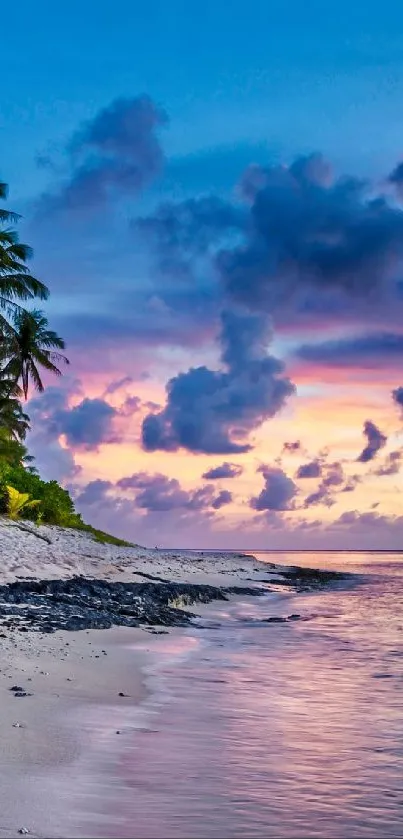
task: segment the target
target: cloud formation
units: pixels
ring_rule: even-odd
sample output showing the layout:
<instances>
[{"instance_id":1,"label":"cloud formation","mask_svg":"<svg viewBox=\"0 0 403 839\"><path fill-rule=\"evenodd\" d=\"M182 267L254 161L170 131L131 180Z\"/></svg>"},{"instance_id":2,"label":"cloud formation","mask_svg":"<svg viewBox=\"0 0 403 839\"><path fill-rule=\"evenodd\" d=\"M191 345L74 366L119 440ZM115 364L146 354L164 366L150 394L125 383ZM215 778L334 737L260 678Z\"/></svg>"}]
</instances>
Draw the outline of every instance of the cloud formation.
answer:
<instances>
[{"instance_id":1,"label":"cloud formation","mask_svg":"<svg viewBox=\"0 0 403 839\"><path fill-rule=\"evenodd\" d=\"M285 442L283 445L282 453L286 453L287 452L291 454L297 453L301 451L302 445L301 447L301 443L298 439L298 441L290 442Z\"/></svg>"},{"instance_id":2,"label":"cloud formation","mask_svg":"<svg viewBox=\"0 0 403 839\"><path fill-rule=\"evenodd\" d=\"M308 463L301 465L298 469L296 474L296 478L303 479L318 478L321 474L321 464L317 459Z\"/></svg>"},{"instance_id":3,"label":"cloud formation","mask_svg":"<svg viewBox=\"0 0 403 839\"><path fill-rule=\"evenodd\" d=\"M250 505L254 510L261 511L269 510L274 511L283 511L292 509L293 501L298 491L294 482L285 473L282 469L263 465L258 470L263 476L265 484L259 495L250 499Z\"/></svg>"},{"instance_id":4,"label":"cloud formation","mask_svg":"<svg viewBox=\"0 0 403 839\"><path fill-rule=\"evenodd\" d=\"M60 210L81 211L87 209L101 208L110 199L136 194L152 181L162 170L164 158L157 131L168 123L167 114L146 95L131 98L114 100L110 105L101 110L74 135L67 148L70 171L68 177L58 190L43 197L42 206L49 211Z\"/></svg>"},{"instance_id":5,"label":"cloud formation","mask_svg":"<svg viewBox=\"0 0 403 839\"><path fill-rule=\"evenodd\" d=\"M385 476L389 475L398 474L400 470L402 464L403 454L403 450L396 450L388 454L383 464L382 464L375 470L375 474L379 476Z\"/></svg>"},{"instance_id":6,"label":"cloud formation","mask_svg":"<svg viewBox=\"0 0 403 839\"><path fill-rule=\"evenodd\" d=\"M365 296L376 291L393 276L395 260L402 252L403 212L380 197L373 198L372 185L353 177L333 178L325 161L318 155L297 158L290 166L275 166L260 169L260 181L251 208L251 222L245 242L238 247L219 253L218 266L227 290L237 300L255 307L283 305L291 296L296 306L301 288L309 288L325 292L336 290L355 296Z\"/></svg>"},{"instance_id":7,"label":"cloud formation","mask_svg":"<svg viewBox=\"0 0 403 839\"><path fill-rule=\"evenodd\" d=\"M132 229L150 249L156 266L162 274L194 282L195 275L201 283L220 245L232 236L245 229L247 222L247 214L245 210L215 195L196 197L178 203L168 202L163 203L149 216L136 219L132 224Z\"/></svg>"},{"instance_id":8,"label":"cloud formation","mask_svg":"<svg viewBox=\"0 0 403 839\"><path fill-rule=\"evenodd\" d=\"M399 162L394 168L390 174L388 180L396 189L399 198L403 198L403 162Z\"/></svg>"},{"instance_id":9,"label":"cloud formation","mask_svg":"<svg viewBox=\"0 0 403 839\"><path fill-rule=\"evenodd\" d=\"M342 465L339 461L326 463L324 459L319 463L322 477L318 489L307 496L304 502L305 508L321 504L328 507L332 506L335 503L334 494L338 492L352 491L355 487L357 482L354 477L346 480Z\"/></svg>"},{"instance_id":10,"label":"cloud formation","mask_svg":"<svg viewBox=\"0 0 403 839\"><path fill-rule=\"evenodd\" d=\"M84 398L74 406L70 407L69 400L72 394L80 393L81 389L77 382L70 388L49 387L44 394L31 400L29 404L29 412L34 426L40 429L43 440L48 442L56 441L64 435L67 445L74 450L82 449L89 451L96 451L101 444L121 442L122 437L117 424L119 418L129 419L139 410L140 404L139 398L135 396L127 396L120 407L113 407L103 398Z\"/></svg>"},{"instance_id":11,"label":"cloud formation","mask_svg":"<svg viewBox=\"0 0 403 839\"><path fill-rule=\"evenodd\" d=\"M401 386L392 391L392 398L396 405L403 409L403 387Z\"/></svg>"},{"instance_id":12,"label":"cloud formation","mask_svg":"<svg viewBox=\"0 0 403 839\"><path fill-rule=\"evenodd\" d=\"M403 352L403 334L397 333L371 333L337 340L323 341L311 344L305 344L300 346L294 355L298 359L326 367L345 368L359 366L366 369L377 369L384 366L390 366L394 361L400 365Z\"/></svg>"},{"instance_id":13,"label":"cloud formation","mask_svg":"<svg viewBox=\"0 0 403 839\"><path fill-rule=\"evenodd\" d=\"M375 457L379 450L385 446L387 441L387 438L373 422L368 419L364 424L363 432L367 439L367 444L357 458L357 462L365 463L371 461Z\"/></svg>"},{"instance_id":14,"label":"cloud formation","mask_svg":"<svg viewBox=\"0 0 403 839\"><path fill-rule=\"evenodd\" d=\"M227 490L222 490L213 501L211 505L213 509L218 510L232 502L233 496L231 492Z\"/></svg>"},{"instance_id":15,"label":"cloud formation","mask_svg":"<svg viewBox=\"0 0 403 839\"><path fill-rule=\"evenodd\" d=\"M227 370L214 371L206 367L192 368L170 380L167 385L167 404L161 412L149 415L144 419L142 431L143 447L150 452L160 449L175 451L180 447L195 452L203 452L209 454L226 454L246 452L253 448L247 436L266 420L278 413L296 387L283 375L284 365L279 360L268 354L267 347L271 340L271 330L267 317L228 309L222 313L220 339L222 361Z\"/></svg>"},{"instance_id":16,"label":"cloud formation","mask_svg":"<svg viewBox=\"0 0 403 839\"><path fill-rule=\"evenodd\" d=\"M178 480L159 473L152 475L142 472L117 480L116 487L121 490L135 492L135 503L136 507L152 512L173 510L196 511L208 510L209 508L218 509L233 500L231 494L224 490L215 497L214 490L211 486L205 486L188 492L182 488Z\"/></svg>"},{"instance_id":17,"label":"cloud formation","mask_svg":"<svg viewBox=\"0 0 403 839\"><path fill-rule=\"evenodd\" d=\"M239 465L226 461L218 466L212 468L204 473L202 477L207 480L228 479L238 477L243 473L243 467Z\"/></svg>"}]
</instances>

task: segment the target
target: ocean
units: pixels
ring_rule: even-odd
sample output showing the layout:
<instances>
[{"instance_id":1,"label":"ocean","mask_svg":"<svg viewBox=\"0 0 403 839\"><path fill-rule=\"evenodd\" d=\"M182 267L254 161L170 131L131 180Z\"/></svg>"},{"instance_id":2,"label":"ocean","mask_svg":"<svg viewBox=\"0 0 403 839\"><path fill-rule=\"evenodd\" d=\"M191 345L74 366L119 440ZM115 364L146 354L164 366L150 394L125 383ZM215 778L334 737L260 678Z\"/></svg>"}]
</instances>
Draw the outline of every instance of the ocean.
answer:
<instances>
[{"instance_id":1,"label":"ocean","mask_svg":"<svg viewBox=\"0 0 403 839\"><path fill-rule=\"evenodd\" d=\"M260 598L245 598L208 608L200 621L204 629L188 629L162 643L165 653L148 671L154 698L139 730L133 731L121 757L114 787L114 816L101 835L141 839L207 839L227 837L258 837L342 839L349 837L403 837L403 556L388 554L254 554L263 560L354 572L355 576L323 591L295 594L283 590ZM261 623L263 617L299 614L301 619L284 623Z\"/></svg>"}]
</instances>

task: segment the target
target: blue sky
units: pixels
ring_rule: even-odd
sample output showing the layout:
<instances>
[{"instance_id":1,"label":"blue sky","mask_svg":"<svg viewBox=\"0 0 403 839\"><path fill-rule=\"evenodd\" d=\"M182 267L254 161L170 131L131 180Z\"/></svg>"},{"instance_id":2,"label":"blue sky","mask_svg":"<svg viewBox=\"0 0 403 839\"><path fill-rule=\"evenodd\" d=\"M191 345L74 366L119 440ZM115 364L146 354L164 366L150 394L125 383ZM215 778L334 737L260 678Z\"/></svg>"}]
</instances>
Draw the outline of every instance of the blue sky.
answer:
<instances>
[{"instance_id":1,"label":"blue sky","mask_svg":"<svg viewBox=\"0 0 403 839\"><path fill-rule=\"evenodd\" d=\"M172 123L166 147L171 154L180 157L194 153L216 153L216 146L230 147L242 157L242 144L265 143L275 152L287 155L318 149L331 156L337 165L381 169L401 151L403 76L403 48L400 33L403 29L403 7L397 2L314 2L248 2L219 3L159 2L138 3L125 0L55 4L51 2L23 0L17 4L8 4L2 15L4 31L11 33L2 44L3 79L7 80L2 96L3 165L19 194L33 190L44 174L35 170L34 156L64 141L81 121L115 97L145 92L167 109Z\"/></svg>"},{"instance_id":2,"label":"blue sky","mask_svg":"<svg viewBox=\"0 0 403 839\"><path fill-rule=\"evenodd\" d=\"M48 314L67 342L72 374L30 405L34 423L32 445L40 470L70 486L87 520L147 543L181 541L238 546L247 532L247 546L314 544L390 546L402 538L403 520L400 515L401 401L390 394L401 386L403 221L401 176L387 180L403 155L403 5L397 2L232 2L110 2L23 0L2 10L2 104L0 116L0 177L10 184L10 207L23 213L22 234L35 248L34 269L52 290ZM297 480L298 468L314 461L317 484ZM375 425L369 460L359 460L369 422ZM201 477L217 467L220 474L235 473L214 488ZM331 162L334 180L320 157L309 157L316 151ZM283 449L284 443L301 439L299 448ZM360 189L360 178L369 179L369 190ZM382 199L373 209L370 198L382 194ZM355 180L337 182L346 173Z\"/></svg>"}]
</instances>

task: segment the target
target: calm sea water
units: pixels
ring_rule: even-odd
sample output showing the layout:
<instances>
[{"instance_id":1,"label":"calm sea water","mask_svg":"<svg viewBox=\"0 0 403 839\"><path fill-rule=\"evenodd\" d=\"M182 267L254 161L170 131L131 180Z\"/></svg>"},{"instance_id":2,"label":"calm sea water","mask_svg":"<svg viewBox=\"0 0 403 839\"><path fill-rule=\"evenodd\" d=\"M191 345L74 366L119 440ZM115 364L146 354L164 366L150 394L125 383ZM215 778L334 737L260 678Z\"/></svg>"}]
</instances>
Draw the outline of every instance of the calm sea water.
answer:
<instances>
[{"instance_id":1,"label":"calm sea water","mask_svg":"<svg viewBox=\"0 0 403 839\"><path fill-rule=\"evenodd\" d=\"M177 658L168 653L157 675L167 695L165 703L153 712L151 724L134 733L120 760L113 829L105 828L106 834L139 839L234 837L313 837L341 839L349 837L403 837L403 556L389 555L302 554L265 557L270 560L316 567L357 570L360 584L342 584L323 592L297 595L283 594L233 603L208 612L211 628L186 632ZM261 624L262 617L300 613L302 620L285 624Z\"/></svg>"}]
</instances>

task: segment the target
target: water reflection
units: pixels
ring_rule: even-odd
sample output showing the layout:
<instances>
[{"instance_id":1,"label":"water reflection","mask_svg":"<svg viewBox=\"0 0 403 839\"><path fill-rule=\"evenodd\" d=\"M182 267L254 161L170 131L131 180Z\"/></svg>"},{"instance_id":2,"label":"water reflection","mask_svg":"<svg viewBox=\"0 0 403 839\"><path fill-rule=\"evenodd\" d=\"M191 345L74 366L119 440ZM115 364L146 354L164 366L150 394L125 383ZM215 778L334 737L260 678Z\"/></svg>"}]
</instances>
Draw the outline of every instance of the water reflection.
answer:
<instances>
[{"instance_id":1,"label":"water reflection","mask_svg":"<svg viewBox=\"0 0 403 839\"><path fill-rule=\"evenodd\" d=\"M165 683L174 698L161 712L156 732L136 732L119 763L119 835L126 837L194 837L302 837L401 837L403 833L403 754L402 743L403 679L401 586L403 581L399 566L383 563L363 586L276 600L275 613L296 611L311 620L283 624L261 625L257 620L274 612L270 599L235 605L222 628L205 631L208 643L179 665L168 661L163 668ZM110 825L102 835L118 835Z\"/></svg>"}]
</instances>

